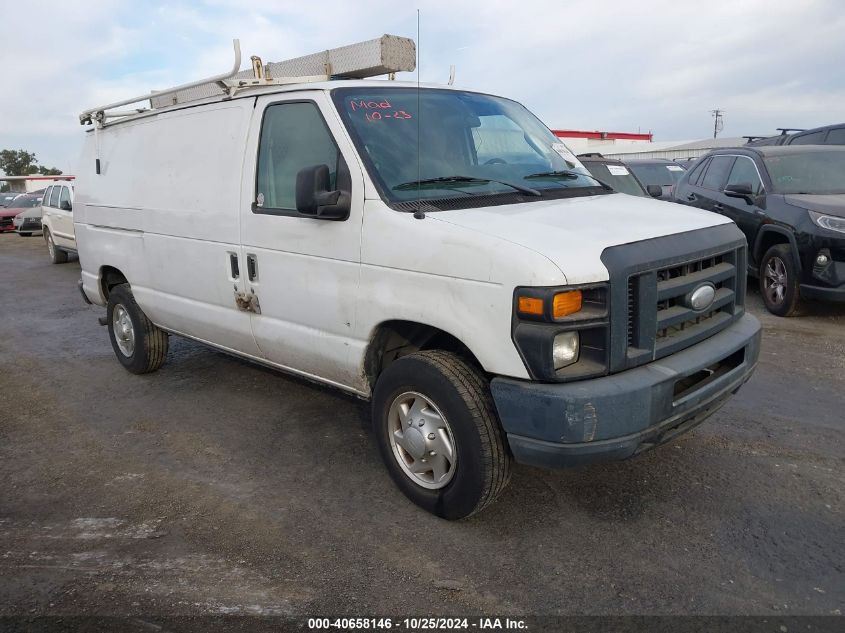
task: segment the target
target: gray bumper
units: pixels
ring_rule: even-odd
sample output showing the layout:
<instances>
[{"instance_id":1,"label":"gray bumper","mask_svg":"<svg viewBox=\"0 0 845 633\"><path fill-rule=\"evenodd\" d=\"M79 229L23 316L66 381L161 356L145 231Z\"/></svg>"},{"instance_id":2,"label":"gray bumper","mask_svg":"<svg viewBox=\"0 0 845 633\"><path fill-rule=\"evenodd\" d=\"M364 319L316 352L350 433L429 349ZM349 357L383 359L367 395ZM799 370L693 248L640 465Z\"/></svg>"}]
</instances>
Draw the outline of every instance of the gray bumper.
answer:
<instances>
[{"instance_id":1,"label":"gray bumper","mask_svg":"<svg viewBox=\"0 0 845 633\"><path fill-rule=\"evenodd\" d=\"M664 442L692 428L714 412L747 381L756 366L759 353L761 330L759 321L751 315L743 315L738 321L719 333L689 348L644 366L601 378L558 384L539 383L498 377L491 381L492 394L513 454L517 462L546 467L565 467L594 462L622 460Z\"/></svg>"}]
</instances>

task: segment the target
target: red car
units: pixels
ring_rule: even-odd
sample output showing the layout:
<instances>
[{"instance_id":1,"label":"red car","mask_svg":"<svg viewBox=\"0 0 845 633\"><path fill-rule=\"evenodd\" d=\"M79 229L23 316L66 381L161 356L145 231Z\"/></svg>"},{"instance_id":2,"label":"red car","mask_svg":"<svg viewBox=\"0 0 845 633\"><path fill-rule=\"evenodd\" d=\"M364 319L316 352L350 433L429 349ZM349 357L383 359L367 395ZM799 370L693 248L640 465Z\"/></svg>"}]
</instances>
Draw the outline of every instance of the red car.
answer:
<instances>
[{"instance_id":1,"label":"red car","mask_svg":"<svg viewBox=\"0 0 845 633\"><path fill-rule=\"evenodd\" d=\"M15 228L13 224L14 217L27 209L35 207L41 204L42 197L42 193L21 194L15 198L5 207L0 207L0 232L13 232Z\"/></svg>"}]
</instances>

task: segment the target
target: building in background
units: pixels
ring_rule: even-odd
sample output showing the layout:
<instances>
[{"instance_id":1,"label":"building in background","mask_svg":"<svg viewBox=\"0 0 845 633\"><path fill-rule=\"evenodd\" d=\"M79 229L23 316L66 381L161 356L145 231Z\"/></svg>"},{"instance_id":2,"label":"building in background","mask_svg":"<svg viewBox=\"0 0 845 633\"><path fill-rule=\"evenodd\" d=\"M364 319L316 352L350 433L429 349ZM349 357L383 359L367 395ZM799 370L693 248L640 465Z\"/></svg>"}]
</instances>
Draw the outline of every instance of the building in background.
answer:
<instances>
[{"instance_id":1,"label":"building in background","mask_svg":"<svg viewBox=\"0 0 845 633\"><path fill-rule=\"evenodd\" d=\"M653 138L652 134L616 132L566 130L551 130L559 138L576 154L595 152L604 154L617 151L631 147L637 148L647 145L652 144Z\"/></svg>"},{"instance_id":2,"label":"building in background","mask_svg":"<svg viewBox=\"0 0 845 633\"><path fill-rule=\"evenodd\" d=\"M551 130L576 154L581 154L597 152L608 158L627 159L643 158L641 159L662 158L672 160L695 159L712 149L743 146L747 139L742 137L734 138L729 137L712 139L680 141L666 141L654 142L652 133L636 133L566 130Z\"/></svg>"},{"instance_id":3,"label":"building in background","mask_svg":"<svg viewBox=\"0 0 845 633\"><path fill-rule=\"evenodd\" d=\"M20 176L6 176L0 175L0 182L8 182L10 186L10 191L17 193L28 193L46 188L51 184L58 181L63 181L74 180L76 176L70 175L62 175L48 176L42 175Z\"/></svg>"}]
</instances>

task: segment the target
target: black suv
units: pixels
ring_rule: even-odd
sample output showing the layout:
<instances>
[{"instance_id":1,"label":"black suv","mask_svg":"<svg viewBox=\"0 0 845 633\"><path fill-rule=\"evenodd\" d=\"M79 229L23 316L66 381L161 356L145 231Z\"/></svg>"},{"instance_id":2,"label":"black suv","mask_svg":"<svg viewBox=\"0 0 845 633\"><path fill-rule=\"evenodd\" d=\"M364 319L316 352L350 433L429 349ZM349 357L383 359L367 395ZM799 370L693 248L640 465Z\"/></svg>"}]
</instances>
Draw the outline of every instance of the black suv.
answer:
<instances>
[{"instance_id":1,"label":"black suv","mask_svg":"<svg viewBox=\"0 0 845 633\"><path fill-rule=\"evenodd\" d=\"M767 309L778 316L790 316L800 313L803 299L816 299L845 302L845 146L792 145L752 147L714 150L704 156L690 171L685 173L673 191L676 202L720 213L732 219L745 234L749 245L749 272L759 278L761 292Z\"/></svg>"}]
</instances>

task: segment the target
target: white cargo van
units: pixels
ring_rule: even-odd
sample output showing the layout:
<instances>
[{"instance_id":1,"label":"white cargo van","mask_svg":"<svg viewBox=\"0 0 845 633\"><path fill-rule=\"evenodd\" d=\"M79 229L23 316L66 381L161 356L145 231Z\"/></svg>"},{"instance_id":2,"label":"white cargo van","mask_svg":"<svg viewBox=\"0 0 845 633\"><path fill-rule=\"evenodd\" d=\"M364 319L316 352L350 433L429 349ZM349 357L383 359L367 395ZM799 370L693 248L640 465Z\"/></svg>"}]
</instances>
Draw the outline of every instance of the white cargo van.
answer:
<instances>
[{"instance_id":1,"label":"white cargo van","mask_svg":"<svg viewBox=\"0 0 845 633\"><path fill-rule=\"evenodd\" d=\"M169 335L178 335L371 399L374 436L395 484L416 504L447 519L469 516L491 502L507 483L512 461L551 468L627 458L687 431L714 411L749 378L757 362L761 326L744 310L746 243L739 229L723 216L618 193L597 181L537 118L513 100L468 90L364 79L281 78L277 70L257 64L254 75L154 94L152 108L109 115L110 105L83 112L83 122L90 123L79 168L74 216L85 300L107 307L105 322L118 361L132 373L151 372L165 363ZM379 63L359 61L361 72L331 70L352 77L389 71L381 38Z\"/></svg>"}]
</instances>

